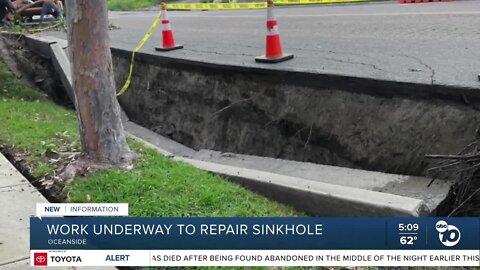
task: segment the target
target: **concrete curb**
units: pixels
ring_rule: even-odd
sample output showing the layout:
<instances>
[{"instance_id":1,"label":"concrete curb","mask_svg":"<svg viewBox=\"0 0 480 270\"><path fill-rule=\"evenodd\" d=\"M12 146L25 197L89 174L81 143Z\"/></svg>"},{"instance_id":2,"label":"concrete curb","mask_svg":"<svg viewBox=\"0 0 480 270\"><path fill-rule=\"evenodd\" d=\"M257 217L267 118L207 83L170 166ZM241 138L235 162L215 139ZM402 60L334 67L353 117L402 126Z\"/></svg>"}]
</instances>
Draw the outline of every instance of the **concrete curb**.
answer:
<instances>
[{"instance_id":1,"label":"concrete curb","mask_svg":"<svg viewBox=\"0 0 480 270\"><path fill-rule=\"evenodd\" d=\"M423 201L405 197L383 193L313 181L294 177L259 171L184 158L175 157L174 160L182 161L198 168L204 170L223 176L233 181L248 187L270 198L293 206L312 215L319 216L342 216L359 217L398 216L415 217L428 215L430 211Z\"/></svg>"},{"instance_id":2,"label":"concrete curb","mask_svg":"<svg viewBox=\"0 0 480 270\"><path fill-rule=\"evenodd\" d=\"M167 156L172 156L191 157L195 155L196 151L174 141L161 136L154 132L130 121L124 121L124 126L125 130L129 133L128 135L133 138L156 149L160 154Z\"/></svg>"},{"instance_id":3,"label":"concrete curb","mask_svg":"<svg viewBox=\"0 0 480 270\"><path fill-rule=\"evenodd\" d=\"M429 209L436 209L444 199L449 190L452 183L444 180L438 180L431 183L431 179L423 177L401 175L372 171L333 166L288 160L231 153L224 153L216 151L200 149L191 159L231 166L283 175L312 181L365 190L407 197L424 201Z\"/></svg>"},{"instance_id":4,"label":"concrete curb","mask_svg":"<svg viewBox=\"0 0 480 270\"><path fill-rule=\"evenodd\" d=\"M257 170L243 168L202 161L184 157L174 156L171 151L164 149L161 145L143 139L141 134L133 135L129 134L129 136L164 155L170 156L175 160L183 162L200 169L214 173L247 187L258 193L280 202L294 206L300 210L316 216L367 216L376 217L383 216L414 217L430 215L431 211L422 200L401 196L355 188L331 184ZM163 138L162 140L170 143L169 139Z\"/></svg>"},{"instance_id":5,"label":"concrete curb","mask_svg":"<svg viewBox=\"0 0 480 270\"><path fill-rule=\"evenodd\" d=\"M63 42L55 41L48 43L50 51L50 58L52 62L55 69L59 75L62 82L71 101L75 104L75 96L74 91L72 86L73 84L71 72L71 66L65 51L67 44L64 45L64 40L59 40ZM30 46L41 47L46 43L41 40L35 40L35 38L29 38L30 42ZM129 119L125 112L121 108L121 115L122 121L128 121ZM43 49L39 49L39 51L46 51Z\"/></svg>"},{"instance_id":6,"label":"concrete curb","mask_svg":"<svg viewBox=\"0 0 480 270\"><path fill-rule=\"evenodd\" d=\"M64 49L61 45L55 42L56 43L50 43L50 51L51 59L55 69L59 75L62 82L71 101L75 104L75 98L73 89L71 84L72 80L71 72L69 72L71 69L70 62L65 54Z\"/></svg>"}]
</instances>

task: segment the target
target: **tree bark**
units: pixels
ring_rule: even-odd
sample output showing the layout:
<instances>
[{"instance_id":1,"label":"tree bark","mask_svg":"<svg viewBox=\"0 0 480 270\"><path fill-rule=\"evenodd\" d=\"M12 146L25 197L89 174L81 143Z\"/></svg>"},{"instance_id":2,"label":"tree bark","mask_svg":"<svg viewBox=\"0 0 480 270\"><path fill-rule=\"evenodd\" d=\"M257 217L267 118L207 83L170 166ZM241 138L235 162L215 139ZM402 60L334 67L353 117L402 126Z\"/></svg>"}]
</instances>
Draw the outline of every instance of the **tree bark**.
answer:
<instances>
[{"instance_id":1,"label":"tree bark","mask_svg":"<svg viewBox=\"0 0 480 270\"><path fill-rule=\"evenodd\" d=\"M116 96L108 30L107 0L67 0L67 17L69 49L75 98L75 105L80 128L80 133L82 148L82 154L93 163L99 165L108 165L123 166L133 163L135 155L128 147L120 115L120 108Z\"/></svg>"}]
</instances>

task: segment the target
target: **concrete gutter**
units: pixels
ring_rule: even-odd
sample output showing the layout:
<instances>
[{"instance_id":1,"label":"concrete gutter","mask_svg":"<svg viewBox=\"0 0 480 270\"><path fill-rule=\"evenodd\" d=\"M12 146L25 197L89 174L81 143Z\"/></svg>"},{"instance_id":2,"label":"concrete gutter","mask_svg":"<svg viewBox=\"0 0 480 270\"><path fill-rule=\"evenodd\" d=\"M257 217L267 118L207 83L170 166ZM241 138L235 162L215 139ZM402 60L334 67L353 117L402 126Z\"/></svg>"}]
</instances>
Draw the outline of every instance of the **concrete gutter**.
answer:
<instances>
[{"instance_id":1,"label":"concrete gutter","mask_svg":"<svg viewBox=\"0 0 480 270\"><path fill-rule=\"evenodd\" d=\"M163 155L168 156L190 157L196 154L196 151L183 145L176 142L167 138L160 136L156 133L150 130L136 124L130 121L124 121L123 125L125 129L129 134L131 138L141 139L143 143L147 144L151 147L156 148L157 151Z\"/></svg>"},{"instance_id":2,"label":"concrete gutter","mask_svg":"<svg viewBox=\"0 0 480 270\"><path fill-rule=\"evenodd\" d=\"M174 156L171 150L177 143L165 138L155 142L144 140L144 135L136 133L137 135L128 134L133 138L149 147L153 148L162 154L195 167L224 177L234 182L241 184L258 193L275 200L293 206L302 211L315 216L338 216L363 217L367 216L374 217L384 216L399 217L412 217L427 216L431 214L431 210L423 200L411 197L403 196L334 184L265 171L221 164L216 160L208 162L186 157ZM267 164L268 158L254 157L253 161L260 167ZM329 168L352 170L350 169L321 165ZM359 172L376 174L378 172L371 172L358 170ZM279 160L278 165L282 165L283 160ZM129 127L137 125L130 122ZM125 130L129 132L127 125ZM339 173L337 177L343 177ZM343 180L353 180L349 178ZM443 191L448 192L448 188Z\"/></svg>"},{"instance_id":3,"label":"concrete gutter","mask_svg":"<svg viewBox=\"0 0 480 270\"><path fill-rule=\"evenodd\" d=\"M423 177L409 176L370 171L302 162L255 156L221 152L201 149L192 158L203 161L216 163L272 173L304 179L311 181L336 185L340 186L413 198L423 201L429 209L434 209L445 199L445 195L449 190L452 183L444 180L438 180L431 183L431 179Z\"/></svg>"},{"instance_id":4,"label":"concrete gutter","mask_svg":"<svg viewBox=\"0 0 480 270\"><path fill-rule=\"evenodd\" d=\"M161 154L189 164L200 169L224 176L228 179L248 187L255 191L275 200L292 205L309 214L319 216L429 216L447 195L451 183L438 182L432 189L428 188L429 178L403 176L314 164L273 159L269 158L231 154L228 159L221 153L205 150L198 152L159 135L132 122L127 117L124 121L125 129L129 136L155 149ZM40 41L34 36L29 36L28 39L34 39L32 51L45 51L45 48L40 49L36 46L50 47L52 58L60 58L55 66L66 88L70 90L72 85L69 66L67 58L59 52L60 48L53 42L49 42L47 37L42 37ZM263 73L273 72L288 73L292 71L252 70L250 72ZM331 83L356 83L350 80L335 80ZM182 65L190 65L184 60L180 60Z\"/></svg>"},{"instance_id":5,"label":"concrete gutter","mask_svg":"<svg viewBox=\"0 0 480 270\"><path fill-rule=\"evenodd\" d=\"M372 217L383 216L411 216L415 217L428 215L430 211L423 201L417 199L344 186L315 181L289 176L213 163L184 158L173 158L176 160L185 162L198 168L204 170L223 176L233 181L248 187L270 198L293 206L309 214L317 216L338 216L363 217L368 216Z\"/></svg>"}]
</instances>

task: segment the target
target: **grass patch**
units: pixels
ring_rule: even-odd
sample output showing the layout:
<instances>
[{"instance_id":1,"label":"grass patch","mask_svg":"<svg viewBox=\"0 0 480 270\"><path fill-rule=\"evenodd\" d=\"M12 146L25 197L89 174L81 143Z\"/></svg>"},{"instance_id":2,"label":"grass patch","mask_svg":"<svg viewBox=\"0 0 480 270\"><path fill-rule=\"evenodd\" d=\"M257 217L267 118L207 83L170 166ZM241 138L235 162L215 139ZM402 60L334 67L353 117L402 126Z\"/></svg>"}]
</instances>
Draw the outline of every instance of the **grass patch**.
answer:
<instances>
[{"instance_id":1,"label":"grass patch","mask_svg":"<svg viewBox=\"0 0 480 270\"><path fill-rule=\"evenodd\" d=\"M48 152L71 151L75 151L79 149L79 143L78 128L74 112L65 109L48 100L45 95L31 89L27 84L22 81L14 79L13 76L5 66L0 63L0 142L8 148L12 148L16 153L21 152L26 153L24 157L32 169L31 172L33 176L38 177L44 174L51 172L52 168L48 161Z\"/></svg>"},{"instance_id":2,"label":"grass patch","mask_svg":"<svg viewBox=\"0 0 480 270\"><path fill-rule=\"evenodd\" d=\"M164 1L158 0L108 0L108 6L110 10L120 11L131 10L146 8L158 5Z\"/></svg>"},{"instance_id":3,"label":"grass patch","mask_svg":"<svg viewBox=\"0 0 480 270\"><path fill-rule=\"evenodd\" d=\"M144 147L138 143L129 143L140 156L133 170L127 172L118 170L108 170L97 173L93 176L89 177L88 181L82 180L76 181L71 187L69 195L72 202L86 202L87 193L92 202L124 202L128 199L131 209L131 214L135 216L188 217L197 216L234 217L263 216L291 216L296 214L291 209L271 202L223 179L185 164L174 161L160 155L156 151Z\"/></svg>"},{"instance_id":4,"label":"grass patch","mask_svg":"<svg viewBox=\"0 0 480 270\"><path fill-rule=\"evenodd\" d=\"M137 142L129 141L130 146L137 152L139 157L132 170L128 171L112 169L98 171L86 178L77 179L68 189L68 197L71 202L118 202L129 203L130 216L183 217L195 216L218 217L279 216L294 216L299 214L289 207L270 201L239 186L183 163L174 161L163 156ZM15 79L0 61L0 142L15 152L25 152L24 157L35 176L51 173L49 153L79 150L79 139L77 121L74 112L65 109L51 102L43 95L33 90L21 81Z\"/></svg>"},{"instance_id":5,"label":"grass patch","mask_svg":"<svg viewBox=\"0 0 480 270\"><path fill-rule=\"evenodd\" d=\"M148 8L156 6L158 6L163 2L169 3L176 2L176 0L164 1L166 0L108 0L108 6L109 10L116 11L124 11L141 9ZM205 2L209 3L213 1L214 0L200 0L195 2ZM228 2L228 0L224 0L224 2Z\"/></svg>"}]
</instances>

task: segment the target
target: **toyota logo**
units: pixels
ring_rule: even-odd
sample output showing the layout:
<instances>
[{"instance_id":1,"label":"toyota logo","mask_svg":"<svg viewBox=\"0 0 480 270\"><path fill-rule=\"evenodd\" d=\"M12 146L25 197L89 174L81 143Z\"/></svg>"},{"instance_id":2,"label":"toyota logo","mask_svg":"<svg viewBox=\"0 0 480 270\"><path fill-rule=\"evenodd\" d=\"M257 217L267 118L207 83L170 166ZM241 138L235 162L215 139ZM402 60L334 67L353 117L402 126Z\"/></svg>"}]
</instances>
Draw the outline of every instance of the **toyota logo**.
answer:
<instances>
[{"instance_id":1,"label":"toyota logo","mask_svg":"<svg viewBox=\"0 0 480 270\"><path fill-rule=\"evenodd\" d=\"M35 252L34 255L34 260L33 262L34 266L47 266L48 264L48 254L47 252L43 252L39 253Z\"/></svg>"},{"instance_id":2,"label":"toyota logo","mask_svg":"<svg viewBox=\"0 0 480 270\"><path fill-rule=\"evenodd\" d=\"M41 263L45 262L46 260L45 256L38 256L35 258L36 262Z\"/></svg>"}]
</instances>

